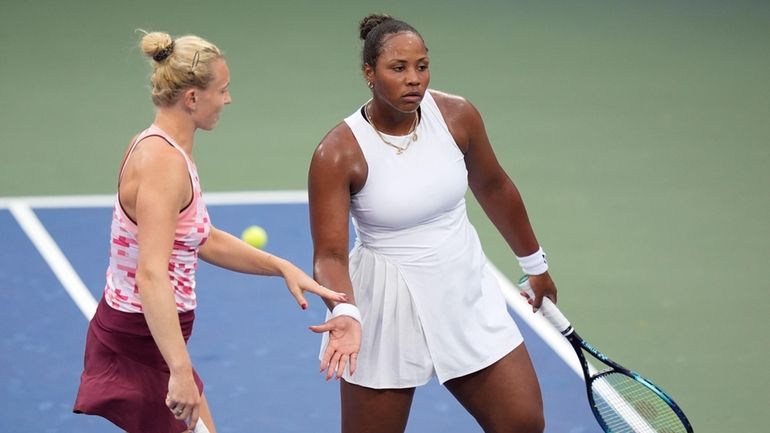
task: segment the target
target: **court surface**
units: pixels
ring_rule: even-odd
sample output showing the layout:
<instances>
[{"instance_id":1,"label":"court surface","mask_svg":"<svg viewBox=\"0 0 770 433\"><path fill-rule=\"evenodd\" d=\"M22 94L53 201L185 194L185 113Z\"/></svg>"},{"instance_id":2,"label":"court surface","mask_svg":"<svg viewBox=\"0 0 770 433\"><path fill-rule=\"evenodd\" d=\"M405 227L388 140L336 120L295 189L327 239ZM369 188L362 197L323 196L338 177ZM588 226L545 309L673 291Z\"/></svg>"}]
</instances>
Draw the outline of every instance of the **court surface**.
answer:
<instances>
[{"instance_id":1,"label":"court surface","mask_svg":"<svg viewBox=\"0 0 770 433\"><path fill-rule=\"evenodd\" d=\"M112 197L106 196L71 197L0 200L0 237L5 245L0 251L0 325L2 340L0 363L5 371L0 380L5 401L0 407L0 431L7 433L26 432L101 432L120 431L102 418L70 413L82 365L82 354L88 319L102 291L107 260ZM202 262L198 276L199 305L190 349L193 362L203 378L219 432L339 432L338 383L325 381L318 372L319 337L306 328L323 321L326 306L316 297L311 297L309 310L301 312L279 278L257 277L224 271ZM572 352L553 342L560 339L543 321L533 320L525 302L516 295L510 282L499 275L513 315L522 330L540 379L544 400L548 432L571 433L600 432L586 403L582 377L561 356L572 359ZM292 261L309 273L312 251L304 191L282 193L206 195L212 220L217 227L236 234L251 224L262 225L271 238L265 249ZM481 432L473 420L436 380L417 391L407 431L412 433Z\"/></svg>"}]
</instances>

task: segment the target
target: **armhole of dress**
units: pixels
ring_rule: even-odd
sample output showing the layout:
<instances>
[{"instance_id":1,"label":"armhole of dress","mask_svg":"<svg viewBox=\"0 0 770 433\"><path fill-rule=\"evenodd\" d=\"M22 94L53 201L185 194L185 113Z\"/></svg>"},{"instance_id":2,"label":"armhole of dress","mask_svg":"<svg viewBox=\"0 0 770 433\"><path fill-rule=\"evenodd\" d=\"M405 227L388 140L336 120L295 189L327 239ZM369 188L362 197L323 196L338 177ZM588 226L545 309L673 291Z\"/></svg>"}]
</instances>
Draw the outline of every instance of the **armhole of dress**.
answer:
<instances>
[{"instance_id":1,"label":"armhole of dress","mask_svg":"<svg viewBox=\"0 0 770 433\"><path fill-rule=\"evenodd\" d=\"M118 174L117 185L117 192L116 196L117 206L122 214L135 225L137 225L136 221L127 213L125 208L124 208L121 200L120 189L123 174L125 170L126 166L136 147L141 140L147 137L142 137L141 133L135 136L132 140L131 144L121 164L120 169Z\"/></svg>"},{"instance_id":2,"label":"armhole of dress","mask_svg":"<svg viewBox=\"0 0 770 433\"><path fill-rule=\"evenodd\" d=\"M195 199L195 192L193 176L190 167L190 162L184 152L160 134L150 134L143 136L139 133L134 139L123 161L118 175L117 194L117 203L122 213L135 225L138 223L128 214L123 206L120 196L120 187L122 176L129 159L140 142L145 139L151 137L156 136L161 138L169 145L181 153L185 161L190 182L191 194L191 199L179 212L180 214L186 211L193 203Z\"/></svg>"},{"instance_id":3,"label":"armhole of dress","mask_svg":"<svg viewBox=\"0 0 770 433\"><path fill-rule=\"evenodd\" d=\"M452 133L446 120L432 93L428 89L425 93L430 95L430 102L427 104L431 105L430 111L435 111L435 112L442 127L451 138L455 146L461 154L465 154Z\"/></svg>"},{"instance_id":4,"label":"armhole of dress","mask_svg":"<svg viewBox=\"0 0 770 433\"><path fill-rule=\"evenodd\" d=\"M344 123L349 128L364 161L366 168L366 176L360 188L356 192L349 191L351 199L359 193L365 189L369 178L369 162L365 151L354 128L354 127L363 126L365 125L371 127L365 113L364 108L366 104L361 106L359 113L360 119L345 119ZM357 120L359 125L351 124Z\"/></svg>"}]
</instances>

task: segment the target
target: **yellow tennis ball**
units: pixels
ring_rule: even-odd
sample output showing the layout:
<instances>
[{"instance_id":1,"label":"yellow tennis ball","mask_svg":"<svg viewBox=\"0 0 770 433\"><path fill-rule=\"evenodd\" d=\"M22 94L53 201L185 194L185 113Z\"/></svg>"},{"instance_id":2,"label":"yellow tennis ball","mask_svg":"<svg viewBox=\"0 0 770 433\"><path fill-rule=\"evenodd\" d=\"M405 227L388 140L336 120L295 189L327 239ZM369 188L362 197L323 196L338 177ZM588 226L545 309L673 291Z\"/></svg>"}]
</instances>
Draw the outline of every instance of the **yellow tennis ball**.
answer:
<instances>
[{"instance_id":1,"label":"yellow tennis ball","mask_svg":"<svg viewBox=\"0 0 770 433\"><path fill-rule=\"evenodd\" d=\"M264 248L268 240L268 236L266 231L262 227L255 225L253 225L246 228L242 233L241 237L243 241L256 248Z\"/></svg>"}]
</instances>

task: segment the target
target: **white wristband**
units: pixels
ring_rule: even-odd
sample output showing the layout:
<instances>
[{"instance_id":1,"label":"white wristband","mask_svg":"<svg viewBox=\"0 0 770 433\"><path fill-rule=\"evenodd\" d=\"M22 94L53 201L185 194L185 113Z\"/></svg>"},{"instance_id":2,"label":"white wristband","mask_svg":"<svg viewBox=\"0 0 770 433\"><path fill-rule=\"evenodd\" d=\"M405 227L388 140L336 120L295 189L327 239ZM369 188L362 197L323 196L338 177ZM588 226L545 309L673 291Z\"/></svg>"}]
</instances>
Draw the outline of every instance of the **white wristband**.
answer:
<instances>
[{"instance_id":1,"label":"white wristband","mask_svg":"<svg viewBox=\"0 0 770 433\"><path fill-rule=\"evenodd\" d=\"M332 318L337 317L341 315L346 315L355 319L360 323L362 322L361 313L357 306L349 303L339 303L333 308L332 313Z\"/></svg>"},{"instance_id":2,"label":"white wristband","mask_svg":"<svg viewBox=\"0 0 770 433\"><path fill-rule=\"evenodd\" d=\"M524 273L528 275L539 275L545 273L548 269L548 265L545 252L543 250L540 246L535 253L524 257L516 257Z\"/></svg>"}]
</instances>

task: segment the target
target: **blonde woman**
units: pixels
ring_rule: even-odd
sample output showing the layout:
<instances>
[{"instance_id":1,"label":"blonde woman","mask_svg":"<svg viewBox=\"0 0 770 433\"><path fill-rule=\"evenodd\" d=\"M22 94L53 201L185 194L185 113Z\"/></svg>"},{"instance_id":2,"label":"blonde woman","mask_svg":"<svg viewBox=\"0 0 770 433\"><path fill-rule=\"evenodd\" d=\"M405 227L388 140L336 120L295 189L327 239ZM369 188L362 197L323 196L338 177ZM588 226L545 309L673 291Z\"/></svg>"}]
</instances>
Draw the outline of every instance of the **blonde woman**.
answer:
<instances>
[{"instance_id":1,"label":"blonde woman","mask_svg":"<svg viewBox=\"0 0 770 433\"><path fill-rule=\"evenodd\" d=\"M193 154L195 131L214 129L224 107L231 103L228 66L222 53L215 45L196 36L185 36L174 40L166 33L154 32L143 36L140 49L153 61L152 100L156 108L155 122L132 139L120 166L116 202L112 218L110 259L104 293L88 330L83 371L74 411L104 417L129 433L193 431L200 417L212 433L216 431L203 390L203 383L193 367L186 345L192 331L196 306L195 275L198 257L212 264L238 272L283 277L291 294L303 309L308 305L303 293L307 291L337 302L345 300L345 296L322 287L290 262L250 246L239 239L212 226L203 199Z\"/></svg>"}]
</instances>

